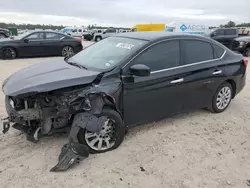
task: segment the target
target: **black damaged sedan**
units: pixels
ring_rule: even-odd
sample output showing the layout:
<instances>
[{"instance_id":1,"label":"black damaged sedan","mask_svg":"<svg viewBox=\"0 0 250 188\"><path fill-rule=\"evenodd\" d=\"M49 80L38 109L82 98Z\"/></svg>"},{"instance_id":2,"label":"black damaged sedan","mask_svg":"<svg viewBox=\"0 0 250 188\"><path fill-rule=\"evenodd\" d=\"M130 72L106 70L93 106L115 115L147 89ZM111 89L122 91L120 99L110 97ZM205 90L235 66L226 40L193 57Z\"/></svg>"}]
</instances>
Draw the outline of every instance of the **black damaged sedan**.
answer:
<instances>
[{"instance_id":1,"label":"black damaged sedan","mask_svg":"<svg viewBox=\"0 0 250 188\"><path fill-rule=\"evenodd\" d=\"M13 127L24 132L28 140L36 142L43 136L59 132L69 132L69 142L63 146L56 166L50 170L54 171L61 171L67 169L77 162L87 157L91 153L100 153L115 149L122 143L127 128L137 125L159 120L174 114L202 108L206 108L215 113L224 112L232 100L245 86L247 62L242 56L231 51L219 43L211 39L199 36L160 32L136 32L134 33L123 33L110 37L92 45L70 58L53 60L28 67L14 74L5 80L2 87L5 94L6 108L8 116L4 124L4 133L8 132L11 122Z\"/></svg>"}]
</instances>

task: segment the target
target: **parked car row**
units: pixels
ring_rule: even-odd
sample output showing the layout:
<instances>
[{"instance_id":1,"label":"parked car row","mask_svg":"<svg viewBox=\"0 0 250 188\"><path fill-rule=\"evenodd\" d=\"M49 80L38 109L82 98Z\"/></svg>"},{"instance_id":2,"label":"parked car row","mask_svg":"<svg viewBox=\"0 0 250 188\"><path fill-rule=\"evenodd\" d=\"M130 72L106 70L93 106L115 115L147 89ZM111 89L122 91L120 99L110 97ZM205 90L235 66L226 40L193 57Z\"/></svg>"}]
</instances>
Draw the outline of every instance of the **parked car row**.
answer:
<instances>
[{"instance_id":1,"label":"parked car row","mask_svg":"<svg viewBox=\"0 0 250 188\"><path fill-rule=\"evenodd\" d=\"M34 31L36 32L26 33L21 35L0 40L0 58L7 59L14 59L17 57L21 57L42 56L60 56L69 57L81 51L83 48L81 39L77 39L67 35L61 33L49 31Z\"/></svg>"}]
</instances>

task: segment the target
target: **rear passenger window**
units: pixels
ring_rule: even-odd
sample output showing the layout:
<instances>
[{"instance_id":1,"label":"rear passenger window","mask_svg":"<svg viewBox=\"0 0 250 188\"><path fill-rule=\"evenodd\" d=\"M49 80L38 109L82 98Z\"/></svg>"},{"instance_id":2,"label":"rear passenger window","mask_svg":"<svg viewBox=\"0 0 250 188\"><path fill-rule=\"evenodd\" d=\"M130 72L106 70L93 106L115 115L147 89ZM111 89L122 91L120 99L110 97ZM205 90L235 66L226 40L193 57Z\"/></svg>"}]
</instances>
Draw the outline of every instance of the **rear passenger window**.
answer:
<instances>
[{"instance_id":1,"label":"rear passenger window","mask_svg":"<svg viewBox=\"0 0 250 188\"><path fill-rule=\"evenodd\" d=\"M207 42L195 40L183 40L182 43L184 59L184 64L189 64L196 63L200 62L214 59L213 50L212 46Z\"/></svg>"},{"instance_id":2,"label":"rear passenger window","mask_svg":"<svg viewBox=\"0 0 250 188\"><path fill-rule=\"evenodd\" d=\"M219 46L214 44L213 45L215 58L220 58L223 54L225 50Z\"/></svg>"},{"instance_id":3,"label":"rear passenger window","mask_svg":"<svg viewBox=\"0 0 250 188\"><path fill-rule=\"evenodd\" d=\"M134 60L132 64L143 64L148 66L149 68L150 66L151 71L164 70L162 69L172 68L178 66L179 66L179 51L180 53L179 46L179 41L177 40L173 40L175 41L164 42L157 44L151 47L140 55L139 57Z\"/></svg>"},{"instance_id":4,"label":"rear passenger window","mask_svg":"<svg viewBox=\"0 0 250 188\"><path fill-rule=\"evenodd\" d=\"M46 40L58 40L59 38L59 34L55 33L46 33Z\"/></svg>"},{"instance_id":5,"label":"rear passenger window","mask_svg":"<svg viewBox=\"0 0 250 188\"><path fill-rule=\"evenodd\" d=\"M223 32L225 32L225 35L236 35L236 29L227 29Z\"/></svg>"}]
</instances>

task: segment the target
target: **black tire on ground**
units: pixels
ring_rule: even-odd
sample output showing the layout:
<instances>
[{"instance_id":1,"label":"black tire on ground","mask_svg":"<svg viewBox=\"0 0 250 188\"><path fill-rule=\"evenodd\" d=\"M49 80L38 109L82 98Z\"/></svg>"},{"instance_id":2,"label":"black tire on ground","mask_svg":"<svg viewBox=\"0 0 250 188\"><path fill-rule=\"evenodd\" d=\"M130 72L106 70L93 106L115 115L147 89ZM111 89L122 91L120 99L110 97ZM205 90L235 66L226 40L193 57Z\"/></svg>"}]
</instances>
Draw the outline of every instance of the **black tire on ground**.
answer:
<instances>
[{"instance_id":1,"label":"black tire on ground","mask_svg":"<svg viewBox=\"0 0 250 188\"><path fill-rule=\"evenodd\" d=\"M244 56L246 57L250 57L250 47L249 47L245 49L243 53Z\"/></svg>"},{"instance_id":2,"label":"black tire on ground","mask_svg":"<svg viewBox=\"0 0 250 188\"><path fill-rule=\"evenodd\" d=\"M15 59L17 56L16 50L14 48L10 47L6 47L2 49L2 58L5 59Z\"/></svg>"},{"instance_id":3,"label":"black tire on ground","mask_svg":"<svg viewBox=\"0 0 250 188\"><path fill-rule=\"evenodd\" d=\"M101 114L98 116L105 116L113 120L114 120L116 129L115 134L115 141L114 145L110 148L105 150L95 150L90 147L89 146L86 141L85 138L86 129L81 129L78 134L78 139L81 144L84 144L88 146L89 148L89 152L93 154L100 153L102 153L113 150L120 146L120 145L123 141L125 136L125 127L122 118L118 112L111 108L105 107L104 107Z\"/></svg>"},{"instance_id":4,"label":"black tire on ground","mask_svg":"<svg viewBox=\"0 0 250 188\"><path fill-rule=\"evenodd\" d=\"M213 97L212 102L212 106L209 110L214 113L220 113L226 110L230 104L233 96L233 91L232 86L229 82L225 82L219 86L214 96ZM229 92L231 93L229 97L227 97L228 101L228 102L223 108L219 108L217 104L217 100L220 93L221 95L221 93L223 89L226 90L224 89L230 90Z\"/></svg>"},{"instance_id":5,"label":"black tire on ground","mask_svg":"<svg viewBox=\"0 0 250 188\"><path fill-rule=\"evenodd\" d=\"M61 55L64 57L70 57L74 55L75 54L74 51L73 47L69 46L65 46L62 48Z\"/></svg>"}]
</instances>

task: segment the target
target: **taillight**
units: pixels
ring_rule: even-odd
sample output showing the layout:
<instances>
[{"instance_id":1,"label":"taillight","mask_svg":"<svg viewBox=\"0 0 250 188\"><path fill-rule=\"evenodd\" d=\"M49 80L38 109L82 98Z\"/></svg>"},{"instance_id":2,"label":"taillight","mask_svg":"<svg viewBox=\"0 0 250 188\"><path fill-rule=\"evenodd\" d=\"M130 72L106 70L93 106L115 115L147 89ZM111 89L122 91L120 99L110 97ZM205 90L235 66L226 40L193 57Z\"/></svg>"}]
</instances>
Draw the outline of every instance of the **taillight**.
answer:
<instances>
[{"instance_id":1,"label":"taillight","mask_svg":"<svg viewBox=\"0 0 250 188\"><path fill-rule=\"evenodd\" d=\"M245 66L246 68L248 64L248 60L246 59L243 60Z\"/></svg>"},{"instance_id":2,"label":"taillight","mask_svg":"<svg viewBox=\"0 0 250 188\"><path fill-rule=\"evenodd\" d=\"M82 40L78 39L77 38L76 42L81 43L82 43Z\"/></svg>"}]
</instances>

